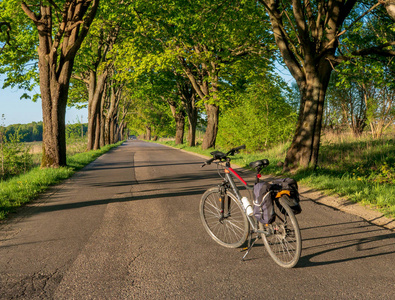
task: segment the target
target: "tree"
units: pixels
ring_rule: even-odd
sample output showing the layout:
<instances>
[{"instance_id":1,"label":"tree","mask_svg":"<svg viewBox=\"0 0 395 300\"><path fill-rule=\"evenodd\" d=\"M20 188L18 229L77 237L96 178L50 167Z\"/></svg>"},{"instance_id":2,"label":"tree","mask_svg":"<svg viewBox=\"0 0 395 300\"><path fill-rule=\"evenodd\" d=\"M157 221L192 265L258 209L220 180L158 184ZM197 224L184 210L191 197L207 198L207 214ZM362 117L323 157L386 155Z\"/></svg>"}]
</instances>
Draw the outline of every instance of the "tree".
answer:
<instances>
[{"instance_id":1,"label":"tree","mask_svg":"<svg viewBox=\"0 0 395 300\"><path fill-rule=\"evenodd\" d=\"M44 128L43 139L43 154L41 167L57 167L66 165L66 147L65 124L65 117L69 85L74 63L75 57L84 39L88 33L89 28L95 16L99 4L99 0L70 0L64 2L59 6L52 1L45 3L42 1L23 1L21 5L24 12L33 22L36 27L39 36L38 59Z\"/></svg>"},{"instance_id":2,"label":"tree","mask_svg":"<svg viewBox=\"0 0 395 300\"><path fill-rule=\"evenodd\" d=\"M325 96L333 67L337 60L336 56L339 43L339 37L346 31L340 32L344 25L347 17L352 17L363 14L359 14L353 10L358 2L357 0L349 0L331 1L321 0L316 2L296 0L281 2L274 0L258 0L265 7L270 19L275 40L284 62L295 79L301 95L298 120L293 140L285 158L285 167L292 168L316 166L318 158ZM386 47L393 45L392 43L385 43L363 50L353 51L353 55L358 55L374 53L386 53ZM348 22L349 26L354 23Z\"/></svg>"},{"instance_id":3,"label":"tree","mask_svg":"<svg viewBox=\"0 0 395 300\"><path fill-rule=\"evenodd\" d=\"M177 82L177 87L181 101L184 107L187 116L188 124L188 135L187 139L188 143L188 146L192 147L195 146L196 140L196 130L198 118L198 113L199 109L197 106L197 98L196 91L194 90L192 85L188 79L181 76Z\"/></svg>"},{"instance_id":4,"label":"tree","mask_svg":"<svg viewBox=\"0 0 395 300\"><path fill-rule=\"evenodd\" d=\"M326 125L327 126L334 130L338 130L342 127L348 127L355 136L358 137L362 134L366 126L367 116L367 109L363 91L357 83L348 80L347 83L339 78L341 76L337 73L333 73L331 79L327 94L326 109L325 113Z\"/></svg>"}]
</instances>

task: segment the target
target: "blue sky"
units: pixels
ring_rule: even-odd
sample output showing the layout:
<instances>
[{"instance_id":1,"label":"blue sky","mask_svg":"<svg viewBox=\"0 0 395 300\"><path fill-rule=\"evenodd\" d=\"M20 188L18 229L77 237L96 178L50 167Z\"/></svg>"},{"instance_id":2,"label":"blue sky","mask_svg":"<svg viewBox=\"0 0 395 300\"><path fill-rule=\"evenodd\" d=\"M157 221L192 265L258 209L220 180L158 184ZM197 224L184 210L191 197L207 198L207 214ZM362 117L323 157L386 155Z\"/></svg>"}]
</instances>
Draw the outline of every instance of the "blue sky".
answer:
<instances>
[{"instance_id":1,"label":"blue sky","mask_svg":"<svg viewBox=\"0 0 395 300\"><path fill-rule=\"evenodd\" d=\"M24 91L16 89L7 88L5 89L0 89L0 117L4 114L5 119L0 125L4 125L7 126L13 124L26 124L28 123L42 121L42 117L41 100L38 100L35 104L32 100L26 99L19 99L24 92ZM82 118L82 123L87 123L87 108L79 110L75 108L67 108L66 115L66 123L77 123ZM0 76L0 88L3 84L3 76ZM39 89L37 86L37 92Z\"/></svg>"}]
</instances>

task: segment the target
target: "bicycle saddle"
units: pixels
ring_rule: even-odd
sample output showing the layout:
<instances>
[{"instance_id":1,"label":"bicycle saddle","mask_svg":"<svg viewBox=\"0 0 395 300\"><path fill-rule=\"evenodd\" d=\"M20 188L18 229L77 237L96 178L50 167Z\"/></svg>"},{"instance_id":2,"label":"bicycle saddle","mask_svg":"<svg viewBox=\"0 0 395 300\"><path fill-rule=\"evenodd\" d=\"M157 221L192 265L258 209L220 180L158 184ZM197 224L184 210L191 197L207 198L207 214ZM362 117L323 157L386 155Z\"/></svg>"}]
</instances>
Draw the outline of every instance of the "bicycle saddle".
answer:
<instances>
[{"instance_id":1,"label":"bicycle saddle","mask_svg":"<svg viewBox=\"0 0 395 300\"><path fill-rule=\"evenodd\" d=\"M254 169L265 167L269 165L269 161L266 159L261 160L255 161L250 163L249 166Z\"/></svg>"}]
</instances>

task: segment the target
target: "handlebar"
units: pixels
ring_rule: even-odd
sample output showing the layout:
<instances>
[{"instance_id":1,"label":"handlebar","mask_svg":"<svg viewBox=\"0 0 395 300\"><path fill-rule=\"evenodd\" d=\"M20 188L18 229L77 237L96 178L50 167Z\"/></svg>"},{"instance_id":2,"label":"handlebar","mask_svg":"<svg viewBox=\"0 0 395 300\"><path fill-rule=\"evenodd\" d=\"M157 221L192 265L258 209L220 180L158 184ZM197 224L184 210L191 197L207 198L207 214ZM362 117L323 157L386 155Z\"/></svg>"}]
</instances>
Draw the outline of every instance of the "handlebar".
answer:
<instances>
[{"instance_id":1,"label":"handlebar","mask_svg":"<svg viewBox=\"0 0 395 300\"><path fill-rule=\"evenodd\" d=\"M233 148L226 153L226 154L222 152L218 151L214 151L210 153L213 157L205 162L204 163L201 167L203 167L207 165L210 165L213 161L218 160L223 161L221 160L225 160L229 157L227 156L232 156L236 153L237 153L241 150L246 148L246 146L244 145L243 145Z\"/></svg>"},{"instance_id":2,"label":"handlebar","mask_svg":"<svg viewBox=\"0 0 395 300\"><path fill-rule=\"evenodd\" d=\"M246 148L246 146L244 145L240 145L242 146L236 147L228 151L226 155L234 155L234 154L239 152L241 150Z\"/></svg>"}]
</instances>

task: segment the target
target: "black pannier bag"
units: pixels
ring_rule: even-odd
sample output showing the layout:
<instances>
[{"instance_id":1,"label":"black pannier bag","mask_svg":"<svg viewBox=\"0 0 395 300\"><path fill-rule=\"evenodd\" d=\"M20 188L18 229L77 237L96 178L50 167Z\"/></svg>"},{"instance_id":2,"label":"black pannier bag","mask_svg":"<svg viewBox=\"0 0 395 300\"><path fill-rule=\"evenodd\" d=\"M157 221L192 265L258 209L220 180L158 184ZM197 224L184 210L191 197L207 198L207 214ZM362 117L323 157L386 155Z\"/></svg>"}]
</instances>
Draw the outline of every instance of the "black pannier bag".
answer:
<instances>
[{"instance_id":1,"label":"black pannier bag","mask_svg":"<svg viewBox=\"0 0 395 300\"><path fill-rule=\"evenodd\" d=\"M273 181L273 184L279 186L281 190L289 190L290 192L289 202L288 204L295 214L297 214L301 213L302 209L299 202L300 202L297 181L291 178L281 178L283 179L278 179Z\"/></svg>"},{"instance_id":2,"label":"black pannier bag","mask_svg":"<svg viewBox=\"0 0 395 300\"><path fill-rule=\"evenodd\" d=\"M273 201L270 189L270 184L266 182L259 182L254 185L254 198L253 205L254 203L253 209L255 218L261 223L265 224L269 224L273 222L275 218L273 206Z\"/></svg>"}]
</instances>

